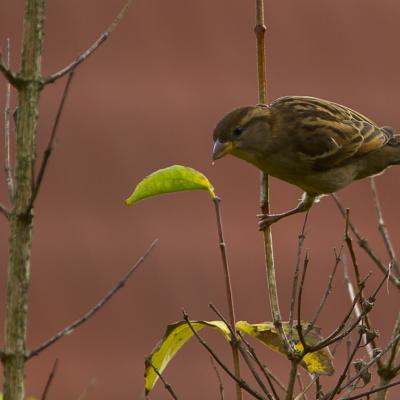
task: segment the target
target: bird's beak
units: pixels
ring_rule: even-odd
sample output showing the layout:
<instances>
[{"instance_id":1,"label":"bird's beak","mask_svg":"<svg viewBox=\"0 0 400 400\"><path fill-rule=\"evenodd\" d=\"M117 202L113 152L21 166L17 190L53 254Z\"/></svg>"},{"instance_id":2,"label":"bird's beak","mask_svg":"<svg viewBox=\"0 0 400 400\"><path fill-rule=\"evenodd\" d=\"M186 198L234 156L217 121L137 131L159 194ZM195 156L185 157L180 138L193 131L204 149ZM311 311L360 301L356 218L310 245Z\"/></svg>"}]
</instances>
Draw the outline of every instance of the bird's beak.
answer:
<instances>
[{"instance_id":1,"label":"bird's beak","mask_svg":"<svg viewBox=\"0 0 400 400\"><path fill-rule=\"evenodd\" d=\"M232 151L234 147L234 145L232 141L221 142L218 138L214 143L213 148L213 161L214 161L221 158Z\"/></svg>"}]
</instances>

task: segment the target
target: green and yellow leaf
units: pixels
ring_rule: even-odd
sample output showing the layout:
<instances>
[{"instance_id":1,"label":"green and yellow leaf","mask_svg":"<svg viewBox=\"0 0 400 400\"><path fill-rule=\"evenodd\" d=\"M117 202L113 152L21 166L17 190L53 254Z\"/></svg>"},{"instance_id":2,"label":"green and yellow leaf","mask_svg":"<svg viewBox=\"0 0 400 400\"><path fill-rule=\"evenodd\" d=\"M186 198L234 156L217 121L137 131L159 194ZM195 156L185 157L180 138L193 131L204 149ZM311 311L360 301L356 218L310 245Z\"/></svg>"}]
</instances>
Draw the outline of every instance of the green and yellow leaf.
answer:
<instances>
[{"instance_id":1,"label":"green and yellow leaf","mask_svg":"<svg viewBox=\"0 0 400 400\"><path fill-rule=\"evenodd\" d=\"M279 340L279 336L272 322L251 324L245 321L239 321L235 324L237 329L259 340L260 341L272 350L286 355L287 353ZM328 347L327 347L315 352L306 354L301 363L304 368L310 373L321 375L332 375L334 370L332 361L333 357ZM314 345L319 342L322 338L318 327L314 327L305 337L305 342L309 345ZM298 333L294 326L293 333L293 338L295 342L295 346L298 351L302 351L303 347L299 339ZM283 328L286 333L288 332L288 322L283 322ZM308 324L303 323L305 330Z\"/></svg>"},{"instance_id":2,"label":"green and yellow leaf","mask_svg":"<svg viewBox=\"0 0 400 400\"><path fill-rule=\"evenodd\" d=\"M207 190L210 194L212 198L215 198L214 188L204 174L192 168L179 165L174 165L154 172L146 177L137 185L132 194L125 202L127 205L131 205L140 200L150 197L168 193L192 190Z\"/></svg>"},{"instance_id":3,"label":"green and yellow leaf","mask_svg":"<svg viewBox=\"0 0 400 400\"><path fill-rule=\"evenodd\" d=\"M194 335L189 325L185 321L169 324L162 339L149 356L145 368L145 388L146 394L150 393L158 379L158 376L152 366L153 365L161 374L181 347ZM196 333L205 327L207 327L215 329L222 334L227 341L230 341L230 331L226 324L222 321L190 321Z\"/></svg>"}]
</instances>

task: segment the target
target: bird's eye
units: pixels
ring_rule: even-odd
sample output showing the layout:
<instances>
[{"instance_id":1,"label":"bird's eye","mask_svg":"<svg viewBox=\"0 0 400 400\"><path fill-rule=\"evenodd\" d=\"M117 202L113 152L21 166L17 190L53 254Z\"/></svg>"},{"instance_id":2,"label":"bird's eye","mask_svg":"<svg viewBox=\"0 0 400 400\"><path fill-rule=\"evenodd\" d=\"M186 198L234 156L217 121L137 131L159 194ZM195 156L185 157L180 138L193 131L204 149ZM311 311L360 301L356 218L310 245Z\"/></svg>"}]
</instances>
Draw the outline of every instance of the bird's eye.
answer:
<instances>
[{"instance_id":1,"label":"bird's eye","mask_svg":"<svg viewBox=\"0 0 400 400\"><path fill-rule=\"evenodd\" d=\"M237 138L243 133L243 128L241 127L236 127L233 131L233 135L236 139Z\"/></svg>"}]
</instances>

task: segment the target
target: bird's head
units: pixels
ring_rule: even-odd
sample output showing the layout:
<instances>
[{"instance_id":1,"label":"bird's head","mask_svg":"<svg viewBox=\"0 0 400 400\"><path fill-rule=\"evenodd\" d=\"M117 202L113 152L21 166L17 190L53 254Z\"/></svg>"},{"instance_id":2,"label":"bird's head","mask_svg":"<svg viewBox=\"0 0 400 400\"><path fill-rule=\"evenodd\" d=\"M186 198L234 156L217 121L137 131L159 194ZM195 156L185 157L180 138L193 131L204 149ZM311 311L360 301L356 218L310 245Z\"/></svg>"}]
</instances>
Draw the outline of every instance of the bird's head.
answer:
<instances>
[{"instance_id":1,"label":"bird's head","mask_svg":"<svg viewBox=\"0 0 400 400\"><path fill-rule=\"evenodd\" d=\"M220 120L215 129L213 135L213 160L216 160L228 154L231 154L237 157L257 165L257 159L261 153L265 154L266 146L268 146L268 138L271 131L271 112L267 106L245 106L236 109L227 114Z\"/></svg>"}]
</instances>

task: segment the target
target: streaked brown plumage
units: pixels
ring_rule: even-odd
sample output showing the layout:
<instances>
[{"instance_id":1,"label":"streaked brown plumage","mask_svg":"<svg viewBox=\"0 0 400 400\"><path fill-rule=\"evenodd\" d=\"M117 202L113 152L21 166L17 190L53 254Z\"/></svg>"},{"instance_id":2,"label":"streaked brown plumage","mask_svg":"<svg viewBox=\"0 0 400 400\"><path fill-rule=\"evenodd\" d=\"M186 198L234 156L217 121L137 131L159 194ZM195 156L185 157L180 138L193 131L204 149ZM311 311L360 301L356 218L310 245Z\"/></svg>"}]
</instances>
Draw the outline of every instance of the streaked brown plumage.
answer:
<instances>
[{"instance_id":1,"label":"streaked brown plumage","mask_svg":"<svg viewBox=\"0 0 400 400\"><path fill-rule=\"evenodd\" d=\"M288 215L308 210L316 198L322 195L335 192L356 180L381 173L389 166L400 163L400 135L396 135L391 127L379 127L376 123L359 113L339 104L316 98L298 96L278 98L268 106L249 106L236 109L224 116L215 128L214 135L213 160L231 154L253 164L266 173L300 187L306 192L302 200L296 208L282 214L263 216L260 222L261 229Z\"/></svg>"}]
</instances>

